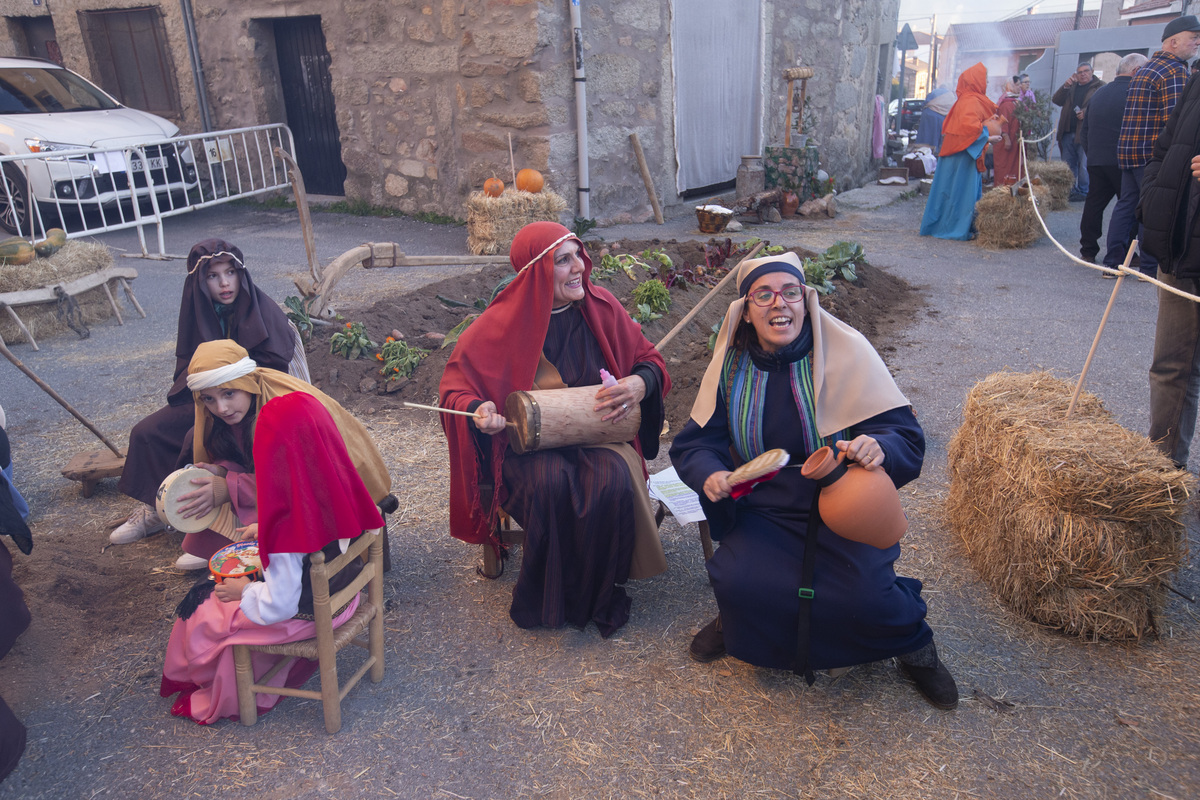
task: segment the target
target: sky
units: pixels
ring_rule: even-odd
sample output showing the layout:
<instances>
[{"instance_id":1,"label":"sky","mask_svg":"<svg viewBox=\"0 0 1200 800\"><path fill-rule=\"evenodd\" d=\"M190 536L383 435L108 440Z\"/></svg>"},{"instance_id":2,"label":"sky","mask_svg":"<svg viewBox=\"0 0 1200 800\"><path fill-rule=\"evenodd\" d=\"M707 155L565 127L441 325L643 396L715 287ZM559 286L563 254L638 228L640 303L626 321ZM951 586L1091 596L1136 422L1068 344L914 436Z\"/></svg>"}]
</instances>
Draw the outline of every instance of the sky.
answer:
<instances>
[{"instance_id":1,"label":"sky","mask_svg":"<svg viewBox=\"0 0 1200 800\"><path fill-rule=\"evenodd\" d=\"M898 28L908 23L914 31L920 30L928 32L930 28L930 17L936 13L938 32L943 33L950 24L964 22L985 22L1003 20L1022 13L1032 5L1036 13L1075 12L1078 0L1048 0L1038 3L1032 3L1028 0L948 0L901 0ZM1084 0L1084 10L1099 10L1100 0Z\"/></svg>"}]
</instances>

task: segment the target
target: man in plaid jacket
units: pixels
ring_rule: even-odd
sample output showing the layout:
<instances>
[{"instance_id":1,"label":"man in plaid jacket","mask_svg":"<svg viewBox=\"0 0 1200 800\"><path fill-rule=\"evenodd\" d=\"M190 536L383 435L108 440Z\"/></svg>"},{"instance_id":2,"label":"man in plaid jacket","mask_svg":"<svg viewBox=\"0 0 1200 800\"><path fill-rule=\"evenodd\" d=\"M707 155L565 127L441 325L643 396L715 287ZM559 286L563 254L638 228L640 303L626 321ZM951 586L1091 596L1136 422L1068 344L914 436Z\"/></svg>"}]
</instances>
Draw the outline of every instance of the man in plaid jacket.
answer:
<instances>
[{"instance_id":1,"label":"man in plaid jacket","mask_svg":"<svg viewBox=\"0 0 1200 800\"><path fill-rule=\"evenodd\" d=\"M1150 161L1156 139L1163 129L1189 77L1188 62L1200 48L1200 20L1192 14L1175 18L1164 27L1161 49L1155 53L1148 63L1136 72L1130 83L1118 144L1118 164L1122 173L1120 198L1110 218L1110 227L1119 226L1122 231L1133 227L1145 166ZM1140 268L1143 273L1152 277L1157 273L1157 260L1142 250ZM1143 234L1139 225L1139 240Z\"/></svg>"}]
</instances>

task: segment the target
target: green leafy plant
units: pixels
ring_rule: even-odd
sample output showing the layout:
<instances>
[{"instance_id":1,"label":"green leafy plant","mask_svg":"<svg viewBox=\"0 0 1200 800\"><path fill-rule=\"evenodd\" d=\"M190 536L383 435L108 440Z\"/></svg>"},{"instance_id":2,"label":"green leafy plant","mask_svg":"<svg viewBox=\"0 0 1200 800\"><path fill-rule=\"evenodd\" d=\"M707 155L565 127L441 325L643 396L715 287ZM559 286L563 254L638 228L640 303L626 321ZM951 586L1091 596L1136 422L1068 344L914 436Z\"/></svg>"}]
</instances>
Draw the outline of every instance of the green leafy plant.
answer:
<instances>
[{"instance_id":1,"label":"green leafy plant","mask_svg":"<svg viewBox=\"0 0 1200 800\"><path fill-rule=\"evenodd\" d=\"M723 322L719 321L714 323L710 329L710 335L708 339L708 349L711 351L715 350L715 347L722 323Z\"/></svg>"},{"instance_id":2,"label":"green leafy plant","mask_svg":"<svg viewBox=\"0 0 1200 800\"><path fill-rule=\"evenodd\" d=\"M314 296L303 299L296 296L288 296L283 303L287 309L286 315L295 325L300 334L303 341L308 342L311 338L314 326L310 314L313 302L318 298Z\"/></svg>"},{"instance_id":3,"label":"green leafy plant","mask_svg":"<svg viewBox=\"0 0 1200 800\"><path fill-rule=\"evenodd\" d=\"M822 294L828 294L834 290L832 279L837 278L852 282L857 280L856 267L868 263L862 246L856 242L839 241L818 256L805 260L803 264L807 283Z\"/></svg>"},{"instance_id":4,"label":"green leafy plant","mask_svg":"<svg viewBox=\"0 0 1200 800\"><path fill-rule=\"evenodd\" d=\"M422 359L429 355L430 351L408 345L405 341L388 336L380 352L375 358L383 363L380 372L388 381L410 377Z\"/></svg>"},{"instance_id":5,"label":"green leafy plant","mask_svg":"<svg viewBox=\"0 0 1200 800\"><path fill-rule=\"evenodd\" d=\"M633 319L641 324L660 318L669 309L671 301L669 291L661 280L655 278L643 282L633 289L633 298L637 309L636 313L631 315Z\"/></svg>"},{"instance_id":6,"label":"green leafy plant","mask_svg":"<svg viewBox=\"0 0 1200 800\"><path fill-rule=\"evenodd\" d=\"M635 287L632 294L635 302L639 305L647 305L652 311L664 313L669 309L671 302L670 294L663 282L655 278L646 281Z\"/></svg>"},{"instance_id":7,"label":"green leafy plant","mask_svg":"<svg viewBox=\"0 0 1200 800\"><path fill-rule=\"evenodd\" d=\"M1048 93L1042 90L1035 90L1033 99L1026 96L1019 98L1016 103L1015 114L1021 133L1027 141L1038 139L1049 133L1052 128L1052 111ZM1050 142L1040 142L1037 146L1041 156L1045 159Z\"/></svg>"},{"instance_id":8,"label":"green leafy plant","mask_svg":"<svg viewBox=\"0 0 1200 800\"><path fill-rule=\"evenodd\" d=\"M577 216L573 218L573 220L571 228L574 234L581 239L597 226L597 221L592 218L585 218Z\"/></svg>"},{"instance_id":9,"label":"green leafy plant","mask_svg":"<svg viewBox=\"0 0 1200 800\"><path fill-rule=\"evenodd\" d=\"M339 354L348 360L353 360L365 356L367 350L375 348L376 344L370 340L365 331L363 324L359 322L346 322L343 328L332 334L330 352L334 354Z\"/></svg>"}]
</instances>

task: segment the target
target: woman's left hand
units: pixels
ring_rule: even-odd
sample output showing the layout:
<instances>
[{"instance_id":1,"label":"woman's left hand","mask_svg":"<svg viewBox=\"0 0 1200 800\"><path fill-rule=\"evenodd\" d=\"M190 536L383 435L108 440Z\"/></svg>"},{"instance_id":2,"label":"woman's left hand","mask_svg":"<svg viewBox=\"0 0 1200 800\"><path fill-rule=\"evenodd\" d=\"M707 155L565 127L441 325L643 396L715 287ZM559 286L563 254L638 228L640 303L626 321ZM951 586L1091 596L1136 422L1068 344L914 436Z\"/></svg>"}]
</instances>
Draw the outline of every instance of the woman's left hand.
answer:
<instances>
[{"instance_id":1,"label":"woman's left hand","mask_svg":"<svg viewBox=\"0 0 1200 800\"><path fill-rule=\"evenodd\" d=\"M605 414L602 421L611 421L615 423L628 417L638 403L644 399L646 392L645 380L635 374L620 379L616 386L601 389L596 395L597 404L593 410Z\"/></svg>"},{"instance_id":2,"label":"woman's left hand","mask_svg":"<svg viewBox=\"0 0 1200 800\"><path fill-rule=\"evenodd\" d=\"M853 460L868 470L882 469L885 455L879 443L872 437L865 435L861 435L850 441L840 440L835 443L837 448L845 453L848 460Z\"/></svg>"},{"instance_id":3,"label":"woman's left hand","mask_svg":"<svg viewBox=\"0 0 1200 800\"><path fill-rule=\"evenodd\" d=\"M244 588L252 582L247 578L231 578L224 579L221 583L217 584L214 590L217 598L223 602L240 602Z\"/></svg>"}]
</instances>

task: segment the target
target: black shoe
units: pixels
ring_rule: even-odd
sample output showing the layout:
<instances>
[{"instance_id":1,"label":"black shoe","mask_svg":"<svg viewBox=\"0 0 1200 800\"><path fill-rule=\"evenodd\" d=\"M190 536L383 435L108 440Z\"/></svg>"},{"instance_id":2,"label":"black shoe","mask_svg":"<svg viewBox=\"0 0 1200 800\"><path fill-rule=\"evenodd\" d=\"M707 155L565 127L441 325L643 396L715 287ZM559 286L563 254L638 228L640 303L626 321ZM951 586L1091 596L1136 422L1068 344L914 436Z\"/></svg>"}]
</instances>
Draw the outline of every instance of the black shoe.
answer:
<instances>
[{"instance_id":1,"label":"black shoe","mask_svg":"<svg viewBox=\"0 0 1200 800\"><path fill-rule=\"evenodd\" d=\"M709 623L696 634L689 647L689 654L695 660L702 663L707 663L724 657L726 653L720 615Z\"/></svg>"},{"instance_id":2,"label":"black shoe","mask_svg":"<svg viewBox=\"0 0 1200 800\"><path fill-rule=\"evenodd\" d=\"M901 670L914 681L918 690L928 702L939 709L951 710L957 707L959 695L955 681L940 659L935 667L919 667L900 662Z\"/></svg>"},{"instance_id":3,"label":"black shoe","mask_svg":"<svg viewBox=\"0 0 1200 800\"><path fill-rule=\"evenodd\" d=\"M1087 194L1076 191L1071 191L1068 198L1069 202L1082 202L1086 200Z\"/></svg>"}]
</instances>

